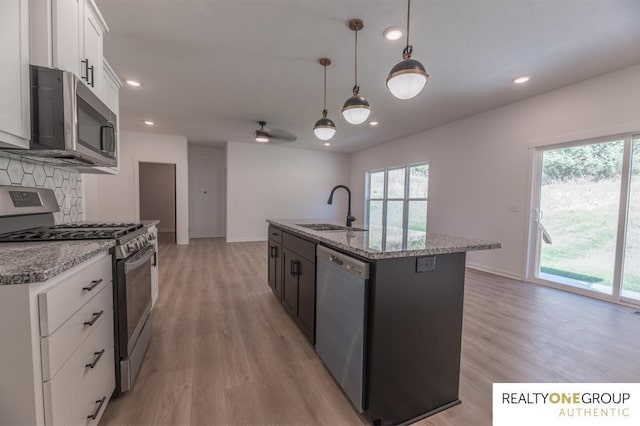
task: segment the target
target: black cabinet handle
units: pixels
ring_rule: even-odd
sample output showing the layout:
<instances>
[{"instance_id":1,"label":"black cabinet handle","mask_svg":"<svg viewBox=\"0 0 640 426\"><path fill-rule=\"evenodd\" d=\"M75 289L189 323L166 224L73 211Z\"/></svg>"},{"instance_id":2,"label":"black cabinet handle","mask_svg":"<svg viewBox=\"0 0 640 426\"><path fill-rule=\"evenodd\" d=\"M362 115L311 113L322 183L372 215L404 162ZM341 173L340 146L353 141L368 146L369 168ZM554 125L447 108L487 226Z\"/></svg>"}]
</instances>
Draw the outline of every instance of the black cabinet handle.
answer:
<instances>
[{"instance_id":1,"label":"black cabinet handle","mask_svg":"<svg viewBox=\"0 0 640 426\"><path fill-rule=\"evenodd\" d=\"M91 291L97 287L103 280L104 279L100 279L92 281L90 286L84 287L81 289L84 291Z\"/></svg>"},{"instance_id":2,"label":"black cabinet handle","mask_svg":"<svg viewBox=\"0 0 640 426\"><path fill-rule=\"evenodd\" d=\"M91 420L95 420L97 417L107 397L105 396L100 400L96 401L97 407L94 413L88 416L86 417Z\"/></svg>"},{"instance_id":3,"label":"black cabinet handle","mask_svg":"<svg viewBox=\"0 0 640 426\"><path fill-rule=\"evenodd\" d=\"M88 74L89 76L88 67L88 59L83 59L85 60L81 60L81 64L83 64L85 69L84 76L81 68L81 79L87 81L88 83Z\"/></svg>"},{"instance_id":4,"label":"black cabinet handle","mask_svg":"<svg viewBox=\"0 0 640 426\"><path fill-rule=\"evenodd\" d=\"M292 276L296 276L299 275L299 268L300 262L297 260L292 260L291 263L291 274Z\"/></svg>"},{"instance_id":5,"label":"black cabinet handle","mask_svg":"<svg viewBox=\"0 0 640 426\"><path fill-rule=\"evenodd\" d=\"M90 66L89 68L88 66L88 72L87 78L88 76L90 70L91 80L90 78L90 82L88 78L87 79L88 83L91 87L95 87L94 84L95 83L94 78L94 66Z\"/></svg>"},{"instance_id":6,"label":"black cabinet handle","mask_svg":"<svg viewBox=\"0 0 640 426\"><path fill-rule=\"evenodd\" d=\"M158 265L157 260L157 252L155 252L154 255L153 260L153 264L151 264L155 267L159 266Z\"/></svg>"},{"instance_id":7,"label":"black cabinet handle","mask_svg":"<svg viewBox=\"0 0 640 426\"><path fill-rule=\"evenodd\" d=\"M270 257L272 258L276 258L278 254L277 251L277 246L270 246Z\"/></svg>"},{"instance_id":8,"label":"black cabinet handle","mask_svg":"<svg viewBox=\"0 0 640 426\"><path fill-rule=\"evenodd\" d=\"M275 232L272 232L271 235L275 237L279 236L279 233Z\"/></svg>"},{"instance_id":9,"label":"black cabinet handle","mask_svg":"<svg viewBox=\"0 0 640 426\"><path fill-rule=\"evenodd\" d=\"M94 354L95 358L92 363L87 364L86 363L85 368L89 368L93 369L97 364L101 358L104 354L105 353L105 349L100 350L102 351L96 352Z\"/></svg>"},{"instance_id":10,"label":"black cabinet handle","mask_svg":"<svg viewBox=\"0 0 640 426\"><path fill-rule=\"evenodd\" d=\"M94 325L97 320L103 315L104 311L105 310L101 310L100 312L93 313L93 316L91 320L89 321L84 322L84 325L89 327Z\"/></svg>"}]
</instances>

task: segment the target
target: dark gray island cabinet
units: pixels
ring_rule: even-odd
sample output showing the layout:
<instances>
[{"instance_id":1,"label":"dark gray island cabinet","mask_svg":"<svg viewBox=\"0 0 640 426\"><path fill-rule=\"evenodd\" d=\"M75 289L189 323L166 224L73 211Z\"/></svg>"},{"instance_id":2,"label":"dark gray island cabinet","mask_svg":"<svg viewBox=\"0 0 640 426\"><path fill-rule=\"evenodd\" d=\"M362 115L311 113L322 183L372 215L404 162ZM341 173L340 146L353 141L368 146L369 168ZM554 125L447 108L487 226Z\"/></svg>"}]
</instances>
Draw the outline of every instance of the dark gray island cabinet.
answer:
<instances>
[{"instance_id":1,"label":"dark gray island cabinet","mask_svg":"<svg viewBox=\"0 0 640 426\"><path fill-rule=\"evenodd\" d=\"M466 251L501 248L501 244L425 233L423 241L413 239L410 248L398 246L386 248L385 242L368 231L334 230L316 230L304 227L312 221L289 220L269 220L268 264L268 282L275 295L312 344L316 344L316 322L327 324L320 316L326 309L316 306L316 299L330 300L316 288L316 277L319 284L327 281L325 268L320 268L321 260L317 247L322 246L366 266L368 279L356 282L365 286L360 338L346 341L361 342L362 350L345 349L339 369L334 368L341 356L330 353L326 360L317 344L316 351L356 409L374 424L399 424L413 422L460 403L458 399ZM336 342L344 341L347 332L340 324L348 319L352 312L336 312L336 330L323 330L323 336L335 336ZM332 287L339 290L332 303L342 306L340 286L344 285L345 296L351 291L354 282L331 275ZM358 386L353 386L353 377L358 377ZM352 374L354 369L360 369L357 375ZM353 389L357 389L358 395L354 398Z\"/></svg>"}]
</instances>

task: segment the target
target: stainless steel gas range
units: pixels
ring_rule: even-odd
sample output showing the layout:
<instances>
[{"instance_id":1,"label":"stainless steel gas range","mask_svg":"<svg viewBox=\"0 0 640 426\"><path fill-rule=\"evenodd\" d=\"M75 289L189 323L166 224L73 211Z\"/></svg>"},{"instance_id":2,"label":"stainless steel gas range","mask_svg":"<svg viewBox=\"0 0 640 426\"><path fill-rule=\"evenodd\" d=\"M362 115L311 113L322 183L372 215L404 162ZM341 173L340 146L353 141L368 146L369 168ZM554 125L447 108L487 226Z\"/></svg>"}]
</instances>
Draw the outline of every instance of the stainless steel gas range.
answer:
<instances>
[{"instance_id":1,"label":"stainless steel gas range","mask_svg":"<svg viewBox=\"0 0 640 426\"><path fill-rule=\"evenodd\" d=\"M113 251L114 315L116 389L114 395L130 390L141 366L143 358L151 340L152 324L151 271L157 262L157 255L154 244L155 236L140 223L106 223L84 222L55 225L53 213L60 211L53 191L49 189L24 187L0 186L0 242L37 242L98 239L113 239L116 244Z\"/></svg>"}]
</instances>

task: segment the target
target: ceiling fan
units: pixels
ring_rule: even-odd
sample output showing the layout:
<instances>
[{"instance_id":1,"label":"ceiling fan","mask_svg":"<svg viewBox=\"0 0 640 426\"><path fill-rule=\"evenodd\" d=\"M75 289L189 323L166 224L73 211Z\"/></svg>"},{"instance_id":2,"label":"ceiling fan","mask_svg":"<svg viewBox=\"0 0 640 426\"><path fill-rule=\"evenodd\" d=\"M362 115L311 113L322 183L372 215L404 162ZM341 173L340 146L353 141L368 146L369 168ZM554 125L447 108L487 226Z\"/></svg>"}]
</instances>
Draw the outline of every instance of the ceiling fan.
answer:
<instances>
[{"instance_id":1,"label":"ceiling fan","mask_svg":"<svg viewBox=\"0 0 640 426\"><path fill-rule=\"evenodd\" d=\"M264 121L259 121L260 128L255 131L255 141L261 143L270 143L274 144L285 143L293 142L297 140L297 136L292 133L282 129L272 128L265 128L266 122Z\"/></svg>"}]
</instances>

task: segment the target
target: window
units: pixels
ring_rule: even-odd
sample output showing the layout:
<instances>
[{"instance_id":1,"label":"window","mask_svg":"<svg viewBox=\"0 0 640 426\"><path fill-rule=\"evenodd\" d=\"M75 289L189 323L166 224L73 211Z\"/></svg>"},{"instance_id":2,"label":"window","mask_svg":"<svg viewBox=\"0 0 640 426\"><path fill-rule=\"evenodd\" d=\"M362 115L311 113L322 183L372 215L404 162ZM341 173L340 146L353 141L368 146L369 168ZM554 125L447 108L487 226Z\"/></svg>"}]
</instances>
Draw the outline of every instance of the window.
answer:
<instances>
[{"instance_id":1,"label":"window","mask_svg":"<svg viewBox=\"0 0 640 426\"><path fill-rule=\"evenodd\" d=\"M369 230L369 246L374 249L385 250L418 249L424 248L426 242L427 210L428 194L428 164L413 164L413 165L368 172L366 179L367 186L366 195L366 224Z\"/></svg>"}]
</instances>

